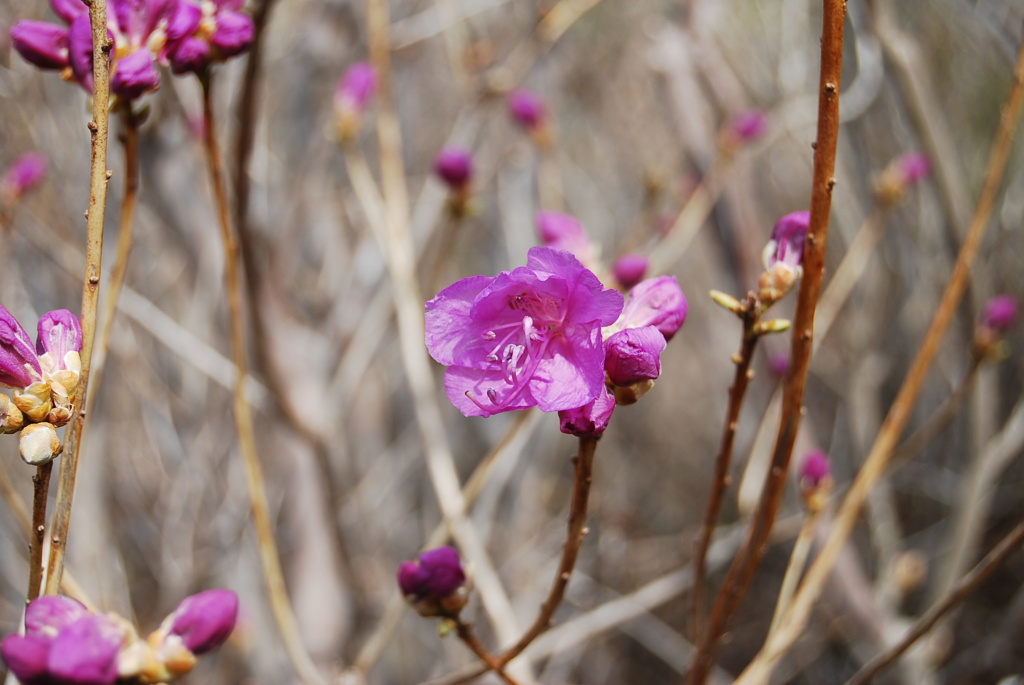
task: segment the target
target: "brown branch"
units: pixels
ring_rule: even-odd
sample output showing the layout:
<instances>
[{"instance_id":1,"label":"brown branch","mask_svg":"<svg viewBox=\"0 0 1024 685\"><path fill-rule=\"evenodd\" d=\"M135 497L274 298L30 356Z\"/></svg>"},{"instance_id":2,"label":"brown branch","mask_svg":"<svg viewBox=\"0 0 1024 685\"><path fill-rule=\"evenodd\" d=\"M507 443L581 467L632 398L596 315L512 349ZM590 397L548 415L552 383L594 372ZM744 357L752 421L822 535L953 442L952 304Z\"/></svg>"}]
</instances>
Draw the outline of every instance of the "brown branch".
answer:
<instances>
[{"instance_id":1,"label":"brown branch","mask_svg":"<svg viewBox=\"0 0 1024 685\"><path fill-rule=\"evenodd\" d=\"M757 322L760 308L755 296L751 292L743 302L744 308L740 315L743 321L742 341L739 353L733 358L736 364L734 380L729 392L729 402L719 450L716 460L716 469L699 538L693 559L694 578L692 600L691 634L694 642L699 641L702 633L703 595L706 573L706 556L717 522L725 492L729 483L729 470L737 427L746 391L753 374L750 368L759 337L754 331L754 326Z\"/></svg>"},{"instance_id":2,"label":"brown branch","mask_svg":"<svg viewBox=\"0 0 1024 685\"><path fill-rule=\"evenodd\" d=\"M509 685L519 685L518 681L506 673L503 665L498 658L491 654L475 635L470 624L465 623L457 617L454 620L458 636L487 666L490 670L494 671L497 675Z\"/></svg>"},{"instance_id":3,"label":"brown branch","mask_svg":"<svg viewBox=\"0 0 1024 685\"><path fill-rule=\"evenodd\" d=\"M575 477L568 523L567 538L564 544L561 560L553 583L537 617L517 643L502 653L498 660L499 666L504 666L521 653L540 635L551 626L554 613L561 602L568 584L584 539L588 531L585 525L592 475L592 469L598 438L579 437L579 453L574 459Z\"/></svg>"},{"instance_id":4,"label":"brown branch","mask_svg":"<svg viewBox=\"0 0 1024 685\"><path fill-rule=\"evenodd\" d=\"M738 606L750 583L763 555L782 498L789 464L800 420L807 373L812 351L814 314L821 288L834 178L835 158L839 127L839 99L846 0L825 0L824 5L819 92L817 137L815 148L810 224L804 248L803 263L804 274L799 292L793 327L792 366L784 387L782 414L771 464L758 507L753 516L747 539L731 566L712 610L708 630L702 638L687 682L693 685L704 684L714 661L714 657L728 621Z\"/></svg>"},{"instance_id":5,"label":"brown branch","mask_svg":"<svg viewBox=\"0 0 1024 685\"><path fill-rule=\"evenodd\" d=\"M935 604L924 613L898 642L868 662L847 681L845 685L862 685L869 682L877 675L889 666L912 645L931 630L942 617L972 594L1024 541L1024 523L1020 523L1006 536L969 572L949 591L945 598Z\"/></svg>"},{"instance_id":6,"label":"brown branch","mask_svg":"<svg viewBox=\"0 0 1024 685\"><path fill-rule=\"evenodd\" d=\"M53 463L52 460L36 468L36 472L33 476L33 502L31 531L29 549L29 582L26 597L26 602L31 602L40 595L43 576L44 566L42 557L46 530L46 508Z\"/></svg>"},{"instance_id":7,"label":"brown branch","mask_svg":"<svg viewBox=\"0 0 1024 685\"><path fill-rule=\"evenodd\" d=\"M91 136L90 192L87 214L87 238L80 318L83 333L82 364L77 401L79 407L85 407L97 321L108 173L107 166L109 84L109 55L111 44L108 38L106 18L106 0L92 0L89 7L93 47L93 98L92 119L89 124ZM61 586L80 447L86 411L76 412L66 430L52 527L50 553L44 594L56 594Z\"/></svg>"}]
</instances>

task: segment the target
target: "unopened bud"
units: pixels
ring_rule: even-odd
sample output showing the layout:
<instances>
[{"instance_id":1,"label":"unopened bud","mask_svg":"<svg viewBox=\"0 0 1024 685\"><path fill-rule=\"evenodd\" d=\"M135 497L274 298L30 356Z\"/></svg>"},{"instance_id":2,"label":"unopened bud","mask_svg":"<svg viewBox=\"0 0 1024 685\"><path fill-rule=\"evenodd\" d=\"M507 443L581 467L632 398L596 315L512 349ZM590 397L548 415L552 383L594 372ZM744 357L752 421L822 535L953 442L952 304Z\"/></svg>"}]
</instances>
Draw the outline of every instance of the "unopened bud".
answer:
<instances>
[{"instance_id":1,"label":"unopened bud","mask_svg":"<svg viewBox=\"0 0 1024 685\"><path fill-rule=\"evenodd\" d=\"M640 381L631 385L621 387L617 386L613 388L616 405L627 406L634 404L654 387L654 380L649 379Z\"/></svg>"},{"instance_id":2,"label":"unopened bud","mask_svg":"<svg viewBox=\"0 0 1024 685\"><path fill-rule=\"evenodd\" d=\"M30 421L35 422L44 421L52 408L52 398L51 385L49 381L42 381L31 384L22 391L15 394L14 402Z\"/></svg>"},{"instance_id":3,"label":"unopened bud","mask_svg":"<svg viewBox=\"0 0 1024 685\"><path fill-rule=\"evenodd\" d=\"M47 463L60 454L63 448L62 444L57 435L55 427L51 424L43 422L26 425L21 432L19 446L20 455L25 462L32 465L39 466Z\"/></svg>"},{"instance_id":4,"label":"unopened bud","mask_svg":"<svg viewBox=\"0 0 1024 685\"><path fill-rule=\"evenodd\" d=\"M762 335L786 332L791 326L791 321L786 319L775 319L771 320L758 322L754 327L754 335Z\"/></svg>"},{"instance_id":5,"label":"unopened bud","mask_svg":"<svg viewBox=\"0 0 1024 685\"><path fill-rule=\"evenodd\" d=\"M607 427L616 405L615 398L605 388L594 401L580 408L569 410L558 411L561 432L579 437L597 438L603 434Z\"/></svg>"},{"instance_id":6,"label":"unopened bud","mask_svg":"<svg viewBox=\"0 0 1024 685\"><path fill-rule=\"evenodd\" d=\"M21 430L24 425L24 418L23 414L10 397L4 394L0 394L0 433L5 434L10 434Z\"/></svg>"}]
</instances>

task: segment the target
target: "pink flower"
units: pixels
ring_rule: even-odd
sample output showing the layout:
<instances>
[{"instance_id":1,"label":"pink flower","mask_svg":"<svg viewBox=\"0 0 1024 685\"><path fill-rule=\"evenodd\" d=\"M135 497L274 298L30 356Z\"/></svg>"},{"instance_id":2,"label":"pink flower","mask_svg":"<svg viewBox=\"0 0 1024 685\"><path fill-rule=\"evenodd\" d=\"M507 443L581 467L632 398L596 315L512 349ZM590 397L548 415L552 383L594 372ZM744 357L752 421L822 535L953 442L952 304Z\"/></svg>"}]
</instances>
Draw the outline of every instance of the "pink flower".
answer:
<instances>
[{"instance_id":1,"label":"pink flower","mask_svg":"<svg viewBox=\"0 0 1024 685\"><path fill-rule=\"evenodd\" d=\"M622 295L616 291L605 289L598 278L569 253L541 246L530 249L527 265L492 277L474 275L447 287L426 304L426 344L433 359L446 366L445 389L450 400L465 416L483 416L535 406L547 412L583 407L604 392L604 347L601 328L614 322L622 309Z\"/></svg>"},{"instance_id":2,"label":"pink flower","mask_svg":"<svg viewBox=\"0 0 1024 685\"><path fill-rule=\"evenodd\" d=\"M655 278L644 280L631 290L620 317L606 334L608 336L617 331L648 326L655 326L668 342L684 324L688 310L688 304L685 296L675 277L661 276Z\"/></svg>"}]
</instances>

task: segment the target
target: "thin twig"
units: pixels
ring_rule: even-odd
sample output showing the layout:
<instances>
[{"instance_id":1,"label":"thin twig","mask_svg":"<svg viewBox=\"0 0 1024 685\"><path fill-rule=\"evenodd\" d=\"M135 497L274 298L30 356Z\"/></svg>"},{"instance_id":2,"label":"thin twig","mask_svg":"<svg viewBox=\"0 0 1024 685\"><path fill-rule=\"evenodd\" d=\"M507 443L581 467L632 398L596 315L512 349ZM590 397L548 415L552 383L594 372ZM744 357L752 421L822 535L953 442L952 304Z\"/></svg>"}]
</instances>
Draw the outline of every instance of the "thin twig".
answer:
<instances>
[{"instance_id":1,"label":"thin twig","mask_svg":"<svg viewBox=\"0 0 1024 685\"><path fill-rule=\"evenodd\" d=\"M561 602L568 584L584 539L588 531L585 525L592 475L593 462L598 439L581 437L579 441L579 450L574 462L575 476L568 525L567 536L556 576L548 595L532 625L514 645L502 653L498 661L504 666L521 653L535 639L551 626L554 613Z\"/></svg>"},{"instance_id":2,"label":"thin twig","mask_svg":"<svg viewBox=\"0 0 1024 685\"><path fill-rule=\"evenodd\" d=\"M106 0L92 0L89 7L93 49L93 110L89 128L92 138L86 252L80 318L83 335L81 358L82 365L77 400L79 408L86 403L92 355L96 333L108 175L107 164L109 81L109 55L111 44L108 38L106 18ZM57 594L61 586L79 456L86 411L78 411L66 429L51 532L48 568L44 594Z\"/></svg>"},{"instance_id":3,"label":"thin twig","mask_svg":"<svg viewBox=\"0 0 1024 685\"><path fill-rule=\"evenodd\" d=\"M505 672L504 667L494 655L489 652L476 636L472 629L471 625L464 622L460 619L455 619L456 630L459 637L484 663L504 681L509 685L520 685L517 681Z\"/></svg>"},{"instance_id":4,"label":"thin twig","mask_svg":"<svg viewBox=\"0 0 1024 685\"><path fill-rule=\"evenodd\" d=\"M804 273L799 292L793 327L792 368L785 382L782 415L771 464L757 511L753 516L748 537L732 565L712 609L708 630L700 641L697 655L687 682L693 685L705 683L727 623L744 595L762 558L783 494L790 460L801 416L806 379L812 349L814 314L821 288L833 188L836 150L839 128L839 101L845 14L845 0L824 0L818 111L818 127L815 147L810 224L804 247L803 264Z\"/></svg>"},{"instance_id":5,"label":"thin twig","mask_svg":"<svg viewBox=\"0 0 1024 685\"><path fill-rule=\"evenodd\" d=\"M913 433L893 451L892 461L899 463L911 459L923 450L946 426L956 416L967 397L974 384L982 359L978 357L974 357L965 375L957 386L921 427Z\"/></svg>"},{"instance_id":6,"label":"thin twig","mask_svg":"<svg viewBox=\"0 0 1024 685\"><path fill-rule=\"evenodd\" d=\"M734 380L729 392L729 401L718 454L716 460L715 473L702 526L693 559L694 579L692 598L691 636L694 641L699 641L702 633L703 594L706 575L705 558L717 523L722 501L729 482L729 471L738 423L746 391L753 374L750 368L759 338L753 329L759 317L760 308L755 295L751 292L743 302L745 306L741 314L743 325L740 352L732 358L736 365Z\"/></svg>"},{"instance_id":7,"label":"thin twig","mask_svg":"<svg viewBox=\"0 0 1024 685\"><path fill-rule=\"evenodd\" d=\"M33 477L33 504L30 541L29 580L26 601L30 602L39 596L44 572L43 551L46 529L46 512L50 481L53 464L52 460L38 467Z\"/></svg>"},{"instance_id":8,"label":"thin twig","mask_svg":"<svg viewBox=\"0 0 1024 685\"><path fill-rule=\"evenodd\" d=\"M777 628L794 595L805 567L813 543L815 529L819 520L819 511L813 510L808 512L798 535L789 559L777 600L776 606L768 633L769 637Z\"/></svg>"},{"instance_id":9,"label":"thin twig","mask_svg":"<svg viewBox=\"0 0 1024 685\"><path fill-rule=\"evenodd\" d=\"M972 594L1024 541L1024 523L1020 523L999 542L971 571L964 575L942 600L936 603L923 614L899 641L864 665L844 685L862 685L869 682L889 666L912 645L931 630L942 617Z\"/></svg>"},{"instance_id":10,"label":"thin twig","mask_svg":"<svg viewBox=\"0 0 1024 685\"><path fill-rule=\"evenodd\" d=\"M836 515L829 537L807 575L773 642L764 646L747 670L767 668L785 653L800 635L842 549L850 535L869 492L884 472L894 448L908 421L944 335L951 322L968 282L971 266L976 256L1001 185L1024 98L1024 42L1022 42L1015 70L1013 85L1003 109L999 128L991 150L986 177L971 224L959 253L952 275L916 358L860 471Z\"/></svg>"},{"instance_id":11,"label":"thin twig","mask_svg":"<svg viewBox=\"0 0 1024 685\"><path fill-rule=\"evenodd\" d=\"M290 661L304 683L325 683L301 641L298 625L288 597L268 504L264 480L258 455L251 408L246 397L247 364L245 342L245 328L238 242L231 223L213 112L211 75L207 73L201 78L206 139L206 154L217 207L218 219L224 250L224 264L228 301L232 356L235 367L235 380L233 390L233 406L239 445L243 461L260 556L272 612Z\"/></svg>"}]
</instances>

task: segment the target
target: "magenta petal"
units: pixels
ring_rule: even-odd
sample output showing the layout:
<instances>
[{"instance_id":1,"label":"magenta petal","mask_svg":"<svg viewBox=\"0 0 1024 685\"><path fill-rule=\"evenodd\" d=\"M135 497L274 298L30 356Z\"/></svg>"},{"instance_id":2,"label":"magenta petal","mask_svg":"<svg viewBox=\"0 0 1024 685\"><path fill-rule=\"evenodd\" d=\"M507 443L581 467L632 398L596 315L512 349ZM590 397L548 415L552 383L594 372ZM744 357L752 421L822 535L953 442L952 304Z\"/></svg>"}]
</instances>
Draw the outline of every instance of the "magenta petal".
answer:
<instances>
[{"instance_id":1,"label":"magenta petal","mask_svg":"<svg viewBox=\"0 0 1024 685\"><path fill-rule=\"evenodd\" d=\"M88 12L88 8L82 0L50 0L51 7L57 15L68 24L72 22L79 16Z\"/></svg>"},{"instance_id":2,"label":"magenta petal","mask_svg":"<svg viewBox=\"0 0 1024 685\"><path fill-rule=\"evenodd\" d=\"M440 364L448 366L465 361L465 349L478 343L479 334L472 334L480 328L471 319L470 312L475 300L495 279L487 276L474 276L458 281L444 289L425 304L425 340L430 355Z\"/></svg>"},{"instance_id":3,"label":"magenta petal","mask_svg":"<svg viewBox=\"0 0 1024 685\"><path fill-rule=\"evenodd\" d=\"M83 333L77 316L67 309L61 309L46 313L40 320L37 327L37 336L36 351L38 355L49 353L59 368L64 368L63 363L67 352L80 352L83 344Z\"/></svg>"},{"instance_id":4,"label":"magenta petal","mask_svg":"<svg viewBox=\"0 0 1024 685\"><path fill-rule=\"evenodd\" d=\"M254 34L254 25L252 19L245 14L229 11L223 11L216 14L216 29L210 41L223 57L230 57L238 54L246 50L252 42Z\"/></svg>"},{"instance_id":5,"label":"magenta petal","mask_svg":"<svg viewBox=\"0 0 1024 685\"><path fill-rule=\"evenodd\" d=\"M110 618L103 615L91 614L78 620L60 632L52 644L48 660L49 672L61 683L77 685L112 685L118 677L117 658L124 641L124 631Z\"/></svg>"},{"instance_id":6,"label":"magenta petal","mask_svg":"<svg viewBox=\"0 0 1024 685\"><path fill-rule=\"evenodd\" d=\"M50 682L47 669L48 658L52 638L45 637L38 635L28 635L24 636L13 634L5 637L0 645L0 653L7 667L18 679L24 685L45 685Z\"/></svg>"},{"instance_id":7,"label":"magenta petal","mask_svg":"<svg viewBox=\"0 0 1024 685\"><path fill-rule=\"evenodd\" d=\"M159 85L159 76L152 53L145 49L140 49L114 62L114 71L111 77L110 88L113 93L127 99L135 99L146 93L156 90Z\"/></svg>"},{"instance_id":8,"label":"magenta petal","mask_svg":"<svg viewBox=\"0 0 1024 685\"><path fill-rule=\"evenodd\" d=\"M44 595L32 601L26 611L25 622L27 634L34 634L45 633L54 636L61 630L89 614L85 606L76 600L68 597L56 595Z\"/></svg>"},{"instance_id":9,"label":"magenta petal","mask_svg":"<svg viewBox=\"0 0 1024 685\"><path fill-rule=\"evenodd\" d=\"M449 546L445 546L423 552L419 558L421 568L426 574L424 589L435 597L442 598L449 596L465 583L465 574L462 568L458 553L455 549Z\"/></svg>"},{"instance_id":10,"label":"magenta petal","mask_svg":"<svg viewBox=\"0 0 1024 685\"><path fill-rule=\"evenodd\" d=\"M177 42L169 52L169 59L173 74L198 73L202 71L209 65L211 57L209 44L205 41L190 35Z\"/></svg>"},{"instance_id":11,"label":"magenta petal","mask_svg":"<svg viewBox=\"0 0 1024 685\"><path fill-rule=\"evenodd\" d=\"M632 289L629 297L622 311L622 323L619 328L636 328L653 325L664 335L666 340L670 340L684 323L688 310L687 300L675 277L662 276L643 281Z\"/></svg>"},{"instance_id":12,"label":"magenta petal","mask_svg":"<svg viewBox=\"0 0 1024 685\"><path fill-rule=\"evenodd\" d=\"M534 247L529 250L527 264L527 268L546 272L563 279L572 287L568 294L568 307L566 318L575 322L596 322L603 326L611 325L619 317L623 307L623 297L618 291L605 288L598 277L583 266L575 256L565 251L542 247Z\"/></svg>"},{"instance_id":13,"label":"magenta petal","mask_svg":"<svg viewBox=\"0 0 1024 685\"><path fill-rule=\"evenodd\" d=\"M628 328L614 334L605 341L605 369L611 382L618 386L626 387L644 380L657 379L661 371L660 356L667 343L664 337L654 325L640 328Z\"/></svg>"},{"instance_id":14,"label":"magenta petal","mask_svg":"<svg viewBox=\"0 0 1024 685\"><path fill-rule=\"evenodd\" d=\"M75 18L70 25L68 32L69 62L76 80L87 90L91 93L93 89L93 76L92 72L93 58L91 25L88 13L84 13Z\"/></svg>"},{"instance_id":15,"label":"magenta petal","mask_svg":"<svg viewBox=\"0 0 1024 685\"><path fill-rule=\"evenodd\" d=\"M561 432L579 437L600 437L606 429L616 406L615 396L605 389L595 400L579 408L560 411L559 416Z\"/></svg>"},{"instance_id":16,"label":"magenta petal","mask_svg":"<svg viewBox=\"0 0 1024 685\"><path fill-rule=\"evenodd\" d=\"M41 367L28 334L22 326L6 308L0 306L0 384L12 388L25 388L41 378Z\"/></svg>"},{"instance_id":17,"label":"magenta petal","mask_svg":"<svg viewBox=\"0 0 1024 685\"><path fill-rule=\"evenodd\" d=\"M202 10L196 5L186 0L181 0L170 15L166 31L168 39L172 43L187 36L194 34L199 27L202 20Z\"/></svg>"},{"instance_id":18,"label":"magenta petal","mask_svg":"<svg viewBox=\"0 0 1024 685\"><path fill-rule=\"evenodd\" d=\"M498 400L505 400L510 392L499 371L483 370L451 365L445 373L444 381L446 394L454 406L466 416L490 416L496 413L530 408L539 404L531 393L531 386L526 385L508 405L494 411L489 411L469 398L467 393L485 406L490 406L488 391L493 390L499 391Z\"/></svg>"},{"instance_id":19,"label":"magenta petal","mask_svg":"<svg viewBox=\"0 0 1024 685\"><path fill-rule=\"evenodd\" d=\"M67 29L47 22L31 20L21 20L10 31L13 46L24 59L34 65L43 69L61 69L68 65L68 44Z\"/></svg>"},{"instance_id":20,"label":"magenta petal","mask_svg":"<svg viewBox=\"0 0 1024 685\"><path fill-rule=\"evenodd\" d=\"M218 647L229 637L234 628L237 618L239 603L236 593L225 589L213 589L190 596L181 602L175 611L170 633L181 636L186 647L195 654L202 654Z\"/></svg>"},{"instance_id":21,"label":"magenta petal","mask_svg":"<svg viewBox=\"0 0 1024 685\"><path fill-rule=\"evenodd\" d=\"M604 352L599 329L594 328L586 338L579 336L571 340L554 341L549 351L550 356L542 361L528 386L540 410L546 412L560 411L582 406L594 400L604 390Z\"/></svg>"}]
</instances>

